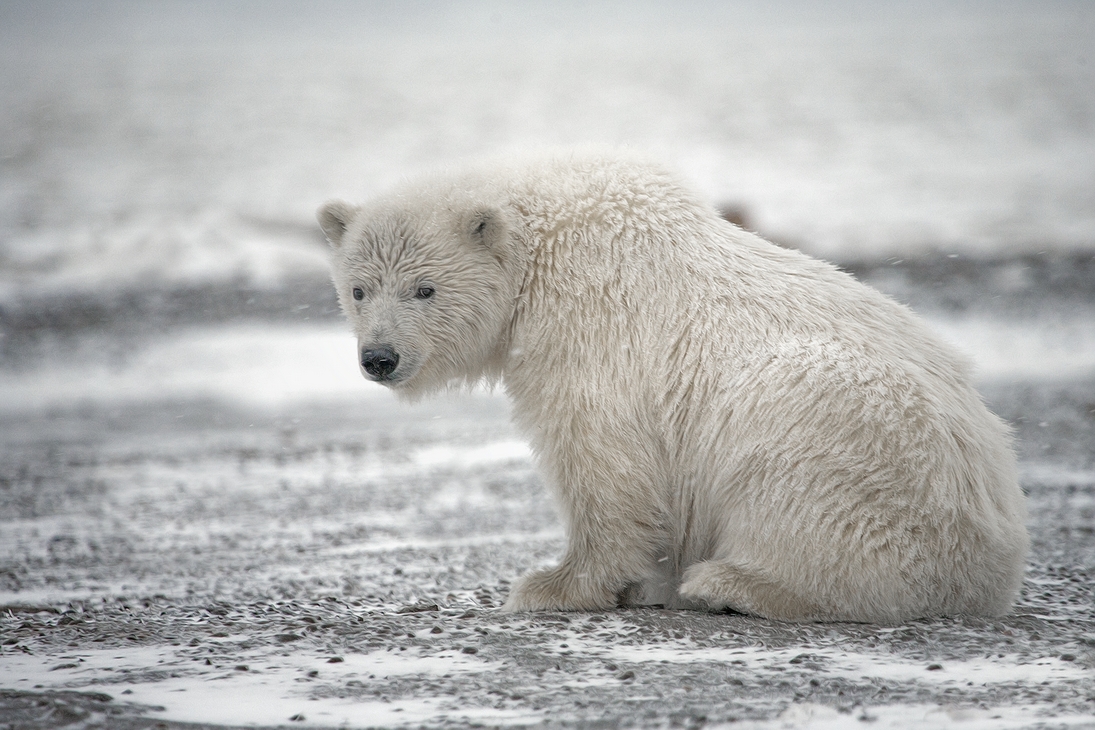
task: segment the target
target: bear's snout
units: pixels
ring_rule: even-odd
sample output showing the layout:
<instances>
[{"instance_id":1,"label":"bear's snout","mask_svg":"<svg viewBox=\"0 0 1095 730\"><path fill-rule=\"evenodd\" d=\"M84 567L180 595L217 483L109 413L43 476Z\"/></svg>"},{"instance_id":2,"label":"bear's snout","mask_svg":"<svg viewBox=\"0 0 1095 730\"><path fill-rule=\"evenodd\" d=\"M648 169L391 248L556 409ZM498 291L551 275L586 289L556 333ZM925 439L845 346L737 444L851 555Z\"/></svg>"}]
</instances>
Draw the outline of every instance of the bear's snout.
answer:
<instances>
[{"instance_id":1,"label":"bear's snout","mask_svg":"<svg viewBox=\"0 0 1095 730\"><path fill-rule=\"evenodd\" d=\"M378 380L383 380L389 377L396 369L400 359L398 354L388 346L381 346L364 350L361 354L361 366L368 375Z\"/></svg>"}]
</instances>

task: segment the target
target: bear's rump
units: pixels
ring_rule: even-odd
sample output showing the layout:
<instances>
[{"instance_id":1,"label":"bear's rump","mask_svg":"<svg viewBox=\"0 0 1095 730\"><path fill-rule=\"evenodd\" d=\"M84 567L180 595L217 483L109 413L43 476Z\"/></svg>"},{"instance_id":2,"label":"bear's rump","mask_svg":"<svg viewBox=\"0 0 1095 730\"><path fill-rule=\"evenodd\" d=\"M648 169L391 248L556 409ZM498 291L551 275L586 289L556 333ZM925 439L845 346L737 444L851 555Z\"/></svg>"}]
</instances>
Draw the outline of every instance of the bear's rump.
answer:
<instances>
[{"instance_id":1,"label":"bear's rump","mask_svg":"<svg viewBox=\"0 0 1095 730\"><path fill-rule=\"evenodd\" d=\"M706 403L702 413L719 421L705 424L700 414L688 433L698 435L718 434L718 440L679 444L683 470L700 478L689 478L688 490L700 489L703 516L690 519L693 545L712 545L699 559L728 560L739 566L761 566L763 577L815 599L824 617L849 617L849 613L887 618L963 609L963 602L994 602L1020 569L1024 543L1020 508L1009 491L1018 492L1003 430L971 391L959 383L933 380L932 375L843 352L829 360L813 352L786 358L768 356L763 373L740 371L721 411ZM802 373L803 361L811 363L814 370Z\"/></svg>"}]
</instances>

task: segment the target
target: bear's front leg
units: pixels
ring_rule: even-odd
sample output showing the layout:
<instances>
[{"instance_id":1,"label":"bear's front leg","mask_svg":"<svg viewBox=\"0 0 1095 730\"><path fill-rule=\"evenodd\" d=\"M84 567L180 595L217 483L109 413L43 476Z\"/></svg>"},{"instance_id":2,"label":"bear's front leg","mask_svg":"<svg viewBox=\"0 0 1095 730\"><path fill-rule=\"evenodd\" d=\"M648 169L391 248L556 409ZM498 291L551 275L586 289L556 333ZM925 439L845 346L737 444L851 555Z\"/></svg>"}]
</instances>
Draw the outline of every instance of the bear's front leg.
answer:
<instances>
[{"instance_id":1,"label":"bear's front leg","mask_svg":"<svg viewBox=\"0 0 1095 730\"><path fill-rule=\"evenodd\" d=\"M531 571L516 581L502 609L508 612L558 610L563 611L590 611L612 609L620 603L620 597L629 589L650 579L654 573L652 551L644 539L621 540L621 534L629 534L626 525L618 525L606 542L613 547L612 551L583 549L582 543L588 544L589 534L577 538L572 534L565 557L556 567Z\"/></svg>"},{"instance_id":2,"label":"bear's front leg","mask_svg":"<svg viewBox=\"0 0 1095 730\"><path fill-rule=\"evenodd\" d=\"M550 610L606 610L618 605L620 596L629 588L648 580L657 573L655 553L664 549L665 529L663 498L650 476L657 468L642 457L626 458L624 449L617 443L616 457L608 462L596 459L596 450L590 450L559 456L552 463L541 450L541 461L549 478L554 482L568 525L567 553L557 567L530 572L516 581L502 609L508 612Z\"/></svg>"}]
</instances>

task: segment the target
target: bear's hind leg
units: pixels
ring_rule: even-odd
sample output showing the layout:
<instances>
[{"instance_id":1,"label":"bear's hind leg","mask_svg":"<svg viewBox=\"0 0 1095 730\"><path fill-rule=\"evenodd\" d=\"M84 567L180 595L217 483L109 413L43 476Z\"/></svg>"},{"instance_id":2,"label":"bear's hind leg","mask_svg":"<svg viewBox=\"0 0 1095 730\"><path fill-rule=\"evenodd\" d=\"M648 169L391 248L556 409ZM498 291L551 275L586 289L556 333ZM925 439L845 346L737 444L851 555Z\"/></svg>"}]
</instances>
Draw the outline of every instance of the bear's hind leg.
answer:
<instances>
[{"instance_id":1,"label":"bear's hind leg","mask_svg":"<svg viewBox=\"0 0 1095 730\"><path fill-rule=\"evenodd\" d=\"M692 565L685 571L679 593L682 598L704 604L711 610L731 609L740 612L777 620L800 621L815 620L824 616L820 607L777 580L758 571L745 568L726 560L709 560Z\"/></svg>"}]
</instances>

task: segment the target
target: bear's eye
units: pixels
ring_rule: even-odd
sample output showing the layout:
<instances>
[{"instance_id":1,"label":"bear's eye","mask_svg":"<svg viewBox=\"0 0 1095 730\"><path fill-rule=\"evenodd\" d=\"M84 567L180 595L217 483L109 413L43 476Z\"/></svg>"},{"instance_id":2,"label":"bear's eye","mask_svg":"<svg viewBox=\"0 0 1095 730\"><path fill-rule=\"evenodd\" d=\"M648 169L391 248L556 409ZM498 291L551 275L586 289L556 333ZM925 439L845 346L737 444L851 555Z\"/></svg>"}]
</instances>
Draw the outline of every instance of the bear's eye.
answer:
<instances>
[{"instance_id":1,"label":"bear's eye","mask_svg":"<svg viewBox=\"0 0 1095 730\"><path fill-rule=\"evenodd\" d=\"M364 299L364 292L362 288L358 287L354 287L352 290L352 294L354 299L360 301Z\"/></svg>"},{"instance_id":2,"label":"bear's eye","mask_svg":"<svg viewBox=\"0 0 1095 730\"><path fill-rule=\"evenodd\" d=\"M419 299L429 299L435 294L435 290L432 286L424 285L419 287L418 287L415 293L415 297Z\"/></svg>"}]
</instances>

